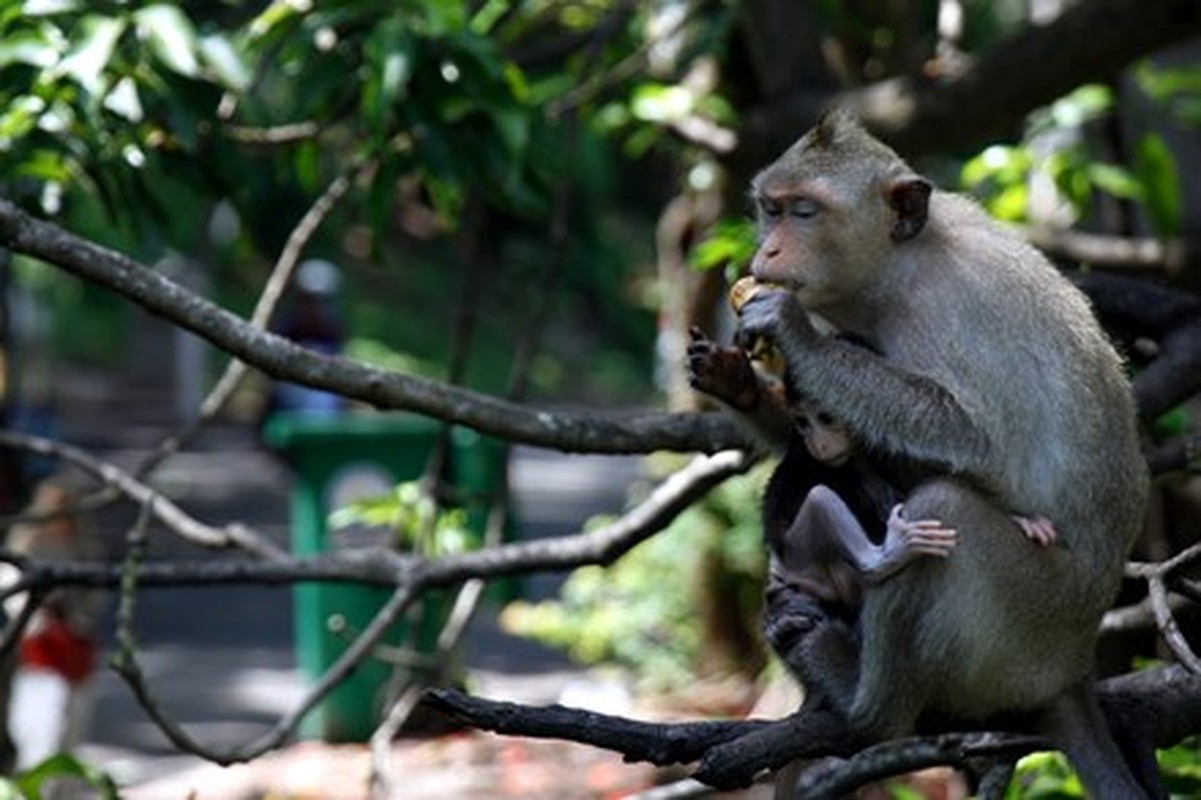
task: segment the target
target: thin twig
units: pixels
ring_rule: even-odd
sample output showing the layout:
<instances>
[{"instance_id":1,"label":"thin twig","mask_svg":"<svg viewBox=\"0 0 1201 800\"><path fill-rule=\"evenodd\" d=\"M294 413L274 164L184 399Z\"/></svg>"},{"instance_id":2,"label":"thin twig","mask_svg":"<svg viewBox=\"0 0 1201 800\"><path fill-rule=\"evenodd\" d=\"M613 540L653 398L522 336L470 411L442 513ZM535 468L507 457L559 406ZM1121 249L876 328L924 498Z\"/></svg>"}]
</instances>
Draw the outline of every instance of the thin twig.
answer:
<instances>
[{"instance_id":1,"label":"thin twig","mask_svg":"<svg viewBox=\"0 0 1201 800\"><path fill-rule=\"evenodd\" d=\"M743 452L733 451L700 457L656 487L645 501L616 521L591 532L557 538L508 544L433 561L413 557L400 560L393 574L397 587L390 599L298 705L259 738L243 746L217 751L202 744L165 713L151 691L137 660L132 625L135 588L164 566L141 564L142 543L132 535L125 568L120 574L122 593L119 636L121 650L116 667L143 708L176 747L222 764L250 760L280 745L293 735L303 717L377 648L382 638L408 606L427 589L457 584L467 580L548 570L564 570L586 563L608 563L659 530L718 483L749 468L754 459ZM0 443L66 459L117 487L123 493L142 504L143 521L153 517L213 546L229 546L233 540L226 529L211 528L194 520L149 487L115 467L99 461L70 446L35 437L0 431ZM75 580L92 586L115 577L106 564L42 561L27 558L20 563L31 576L56 570L60 585ZM246 563L243 575L271 572L275 579L286 580L307 565L274 551L265 563ZM222 569L187 564L197 582L230 578ZM329 564L349 568L336 554L328 554ZM134 530L144 537L144 522ZM0 555L0 561L19 561Z\"/></svg>"},{"instance_id":2,"label":"thin twig","mask_svg":"<svg viewBox=\"0 0 1201 800\"><path fill-rule=\"evenodd\" d=\"M255 127L225 123L220 129L221 133L231 140L244 144L262 146L273 146L307 141L317 136L321 130L320 124L314 121L309 121L265 127Z\"/></svg>"},{"instance_id":3,"label":"thin twig","mask_svg":"<svg viewBox=\"0 0 1201 800\"><path fill-rule=\"evenodd\" d=\"M18 614L7 621L0 636L0 661L6 659L17 646L34 615L41 608L46 596L46 591L31 590L25 599Z\"/></svg>"},{"instance_id":4,"label":"thin twig","mask_svg":"<svg viewBox=\"0 0 1201 800\"><path fill-rule=\"evenodd\" d=\"M1133 562L1126 565L1125 570L1127 577L1144 579L1148 585L1148 602L1153 613L1156 625L1165 641L1184 667L1194 674L1201 674L1201 661L1183 635L1175 618L1168 594L1167 581L1173 572L1191 564L1201 557L1201 541L1189 547L1167 560L1157 563Z\"/></svg>"},{"instance_id":5,"label":"thin twig","mask_svg":"<svg viewBox=\"0 0 1201 800\"><path fill-rule=\"evenodd\" d=\"M821 800L843 797L867 783L929 767L946 765L962 767L970 758L1001 755L1011 759L1038 749L1046 749L1047 742L1036 737L987 733L983 734L951 734L935 737L898 740L871 747L846 760L816 767L804 776L797 786L796 797L808 800Z\"/></svg>"},{"instance_id":6,"label":"thin twig","mask_svg":"<svg viewBox=\"0 0 1201 800\"><path fill-rule=\"evenodd\" d=\"M372 796L382 800L393 797L395 783L390 761L391 745L399 731L421 701L424 690L417 686L410 686L392 705L383 721L372 734L369 744L371 752L371 770L368 781Z\"/></svg>"},{"instance_id":7,"label":"thin twig","mask_svg":"<svg viewBox=\"0 0 1201 800\"><path fill-rule=\"evenodd\" d=\"M1158 629L1171 650L1185 667L1194 674L1201 674L1201 661L1187 643L1168 605L1167 592L1163 579L1157 576L1148 580L1148 590Z\"/></svg>"},{"instance_id":8,"label":"thin twig","mask_svg":"<svg viewBox=\"0 0 1201 800\"><path fill-rule=\"evenodd\" d=\"M237 547L264 558L277 559L285 557L284 551L244 524L234 523L219 529L196 520L159 492L121 469L93 457L76 447L44 438L0 429L0 446L15 447L64 460L79 468L138 503L147 506L155 518L189 541L208 548L226 548Z\"/></svg>"},{"instance_id":9,"label":"thin twig","mask_svg":"<svg viewBox=\"0 0 1201 800\"><path fill-rule=\"evenodd\" d=\"M371 168L371 165L355 164L345 170L334 179L301 218L289 235L251 315L248 324L257 329L267 328L288 284L290 283L305 247L322 224L353 185L357 175ZM244 380L249 370L246 362L233 357L214 386L201 403L197 416L179 432L164 439L137 469L136 474L143 477L149 474L163 461L183 448L201 429L222 412Z\"/></svg>"},{"instance_id":10,"label":"thin twig","mask_svg":"<svg viewBox=\"0 0 1201 800\"><path fill-rule=\"evenodd\" d=\"M470 427L482 433L507 440L573 452L642 453L664 450L679 452L711 452L754 443L724 414L609 413L593 410L572 411L534 407L392 371L372 367L350 359L319 354L275 334L254 328L245 320L132 259L74 235L53 224L36 219L9 202L0 199L0 245L53 264L122 295L274 377L361 400L376 407L412 411Z\"/></svg>"}]
</instances>

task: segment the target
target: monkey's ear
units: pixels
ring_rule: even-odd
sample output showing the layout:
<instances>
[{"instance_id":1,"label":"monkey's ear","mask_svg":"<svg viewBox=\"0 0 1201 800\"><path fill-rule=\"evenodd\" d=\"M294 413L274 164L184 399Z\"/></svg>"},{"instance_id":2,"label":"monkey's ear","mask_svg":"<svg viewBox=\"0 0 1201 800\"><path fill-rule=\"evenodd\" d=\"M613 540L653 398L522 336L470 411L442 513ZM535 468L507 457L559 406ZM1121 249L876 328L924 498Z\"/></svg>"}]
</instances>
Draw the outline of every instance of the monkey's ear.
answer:
<instances>
[{"instance_id":1,"label":"monkey's ear","mask_svg":"<svg viewBox=\"0 0 1201 800\"><path fill-rule=\"evenodd\" d=\"M890 186L888 192L889 203L895 214L895 220L891 232L892 240L899 242L912 238L922 230L928 218L928 205L932 187L928 181L920 177L911 175L896 179Z\"/></svg>"}]
</instances>

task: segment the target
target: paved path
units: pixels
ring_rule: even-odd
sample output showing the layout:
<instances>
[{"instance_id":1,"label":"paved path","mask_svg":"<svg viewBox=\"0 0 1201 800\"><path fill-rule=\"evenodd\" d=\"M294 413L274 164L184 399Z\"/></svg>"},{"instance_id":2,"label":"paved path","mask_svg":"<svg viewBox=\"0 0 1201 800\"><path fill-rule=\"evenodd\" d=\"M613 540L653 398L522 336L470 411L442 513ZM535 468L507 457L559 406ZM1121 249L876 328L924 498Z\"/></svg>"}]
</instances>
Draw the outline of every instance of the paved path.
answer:
<instances>
[{"instance_id":1,"label":"paved path","mask_svg":"<svg viewBox=\"0 0 1201 800\"><path fill-rule=\"evenodd\" d=\"M195 737L211 745L232 747L254 738L294 705L304 691L304 680L294 667L291 594L287 588L251 587L146 590L138 600L137 629L145 672L164 703ZM290 474L280 462L259 447L250 427L219 426L158 473L159 485L193 515L210 523L244 520L283 545L287 541ZM639 474L638 458L570 457L518 448L511 471L522 536L534 537L574 532L590 515L622 509L627 485ZM179 755L138 707L125 686L107 670L93 680L93 715L81 754L105 767L123 785L135 785L198 766L198 759ZM467 636L466 665L488 695L548 703L581 672L559 653L499 633L493 608L484 608ZM63 434L92 448L97 455L123 465L133 465L153 438L153 429L122 430L93 419L73 431L68 421ZM131 510L108 511L95 523L115 551L132 518ZM156 534L151 543L152 556L207 556L174 538ZM555 590L560 578L540 575L526 582L526 595L545 596ZM111 637L111 621L104 630Z\"/></svg>"}]
</instances>

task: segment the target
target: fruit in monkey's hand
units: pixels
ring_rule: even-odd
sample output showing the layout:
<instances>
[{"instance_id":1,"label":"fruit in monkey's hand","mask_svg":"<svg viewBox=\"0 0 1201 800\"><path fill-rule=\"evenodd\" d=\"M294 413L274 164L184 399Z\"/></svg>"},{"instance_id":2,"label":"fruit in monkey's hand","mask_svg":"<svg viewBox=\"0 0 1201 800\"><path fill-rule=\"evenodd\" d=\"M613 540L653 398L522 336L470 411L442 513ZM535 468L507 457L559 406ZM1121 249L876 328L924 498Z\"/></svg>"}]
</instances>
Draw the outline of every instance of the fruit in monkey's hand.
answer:
<instances>
[{"instance_id":1,"label":"fruit in monkey's hand","mask_svg":"<svg viewBox=\"0 0 1201 800\"><path fill-rule=\"evenodd\" d=\"M787 368L783 357L769 342L760 338L752 342L747 352L752 361L774 376L781 377ZM772 285L757 281L753 276L746 275L740 278L730 287L728 294L729 303L736 314L740 314L743 307L762 289Z\"/></svg>"}]
</instances>

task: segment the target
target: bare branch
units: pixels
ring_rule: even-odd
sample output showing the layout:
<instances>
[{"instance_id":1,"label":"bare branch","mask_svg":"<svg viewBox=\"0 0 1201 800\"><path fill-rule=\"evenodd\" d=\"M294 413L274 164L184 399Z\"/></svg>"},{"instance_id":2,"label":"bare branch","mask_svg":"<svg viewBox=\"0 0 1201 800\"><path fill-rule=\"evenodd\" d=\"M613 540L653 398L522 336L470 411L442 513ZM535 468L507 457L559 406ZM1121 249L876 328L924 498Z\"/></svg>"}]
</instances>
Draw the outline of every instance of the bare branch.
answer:
<instances>
[{"instance_id":1,"label":"bare branch","mask_svg":"<svg viewBox=\"0 0 1201 800\"><path fill-rule=\"evenodd\" d=\"M1201 34L1201 7L1193 0L1097 0L1070 5L1059 17L1045 24L1029 25L976 56L965 59L961 69L935 77L916 74L888 79L838 95L822 92L800 91L786 97L769 93L769 104L745 114L739 158L749 164L762 164L779 153L827 107L835 103L856 111L870 129L905 154L943 152L1011 135L1029 112L1042 107L1088 81L1107 80L1136 60Z\"/></svg>"},{"instance_id":2,"label":"bare branch","mask_svg":"<svg viewBox=\"0 0 1201 800\"><path fill-rule=\"evenodd\" d=\"M353 184L355 176L371 167L352 166L338 175L305 213L289 235L254 309L249 324L257 329L266 329L281 298L294 273L302 253L308 242ZM137 470L139 475L149 474L158 464L178 451L222 411L243 381L248 371L246 363L232 358L215 385L202 402L197 417L180 432L163 440Z\"/></svg>"},{"instance_id":3,"label":"bare branch","mask_svg":"<svg viewBox=\"0 0 1201 800\"><path fill-rule=\"evenodd\" d=\"M102 563L15 558L0 551L0 560L15 564L24 573L15 590L37 592L61 585L121 586L120 635L121 650L116 667L149 715L177 747L223 764L252 759L280 745L293 734L301 719L375 649L385 632L420 594L430 588L538 570L567 569L585 563L609 563L663 527L718 483L747 469L754 459L738 450L699 457L659 485L644 502L613 523L585 534L505 545L433 561L374 551L342 551L304 560L292 558L272 548L258 552L271 558L262 562L141 563L143 524L132 530L129 554L122 567ZM134 593L138 585L222 584L237 580L274 583L307 580L355 580L396 585L396 591L366 628L306 696L302 703L256 740L240 747L219 751L206 747L170 718L153 695L138 664L132 630ZM251 531L232 526L220 530L199 523L135 478L70 446L0 430L0 443L67 459L143 505L143 520L156 517L196 542L212 547L256 540Z\"/></svg>"},{"instance_id":4,"label":"bare branch","mask_svg":"<svg viewBox=\"0 0 1201 800\"><path fill-rule=\"evenodd\" d=\"M371 367L348 359L317 354L270 332L258 330L240 318L126 256L88 242L52 224L35 219L7 201L0 201L0 244L55 265L119 293L201 337L272 376L359 399L381 409L404 409L470 427L483 433L518 442L576 452L635 453L656 451L705 452L750 445L748 438L723 414L606 413L543 410L423 379Z\"/></svg>"},{"instance_id":5,"label":"bare branch","mask_svg":"<svg viewBox=\"0 0 1201 800\"><path fill-rule=\"evenodd\" d=\"M536 571L566 570L585 564L608 564L661 529L715 486L751 467L755 458L741 451L728 451L711 456L700 456L659 484L644 501L614 521L586 533L506 544L430 561L377 549L347 549L304 559L291 557L245 526L231 525L219 529L198 522L151 488L112 465L93 458L74 447L41 438L0 430L0 444L65 459L116 487L186 539L208 547L240 547L265 558L265 562L215 561L140 565L139 580L160 584L216 585L237 582L281 583L308 580L359 581L383 585L407 585L417 592L430 588L454 585L476 578L488 579ZM28 572L21 587L68 585L111 587L119 581L116 571L104 564L63 560L10 559L0 550L0 561L10 560Z\"/></svg>"},{"instance_id":6,"label":"bare branch","mask_svg":"<svg viewBox=\"0 0 1201 800\"><path fill-rule=\"evenodd\" d=\"M1162 576L1156 576L1149 579L1148 583L1149 595L1157 626L1165 641L1182 665L1195 674L1201 674L1201 661L1189 646L1182 633L1169 606L1166 588Z\"/></svg>"},{"instance_id":7,"label":"bare branch","mask_svg":"<svg viewBox=\"0 0 1201 800\"><path fill-rule=\"evenodd\" d=\"M659 766L697 761L709 748L772 724L765 721L706 721L682 723L647 722L557 705L535 707L468 696L455 690L437 689L426 693L422 703L450 718L477 728L497 733L528 737L561 739L589 744L621 753L628 760L647 761Z\"/></svg>"},{"instance_id":8,"label":"bare branch","mask_svg":"<svg viewBox=\"0 0 1201 800\"><path fill-rule=\"evenodd\" d=\"M374 548L336 550L308 557L285 557L263 561L243 558L208 558L179 561L156 560L139 566L139 585L153 587L212 587L253 584L274 586L313 581L332 583L350 583L388 588L406 583L417 561L385 548ZM17 582L0 593L0 597L27 590L46 590L58 587L71 586L99 589L112 589L121 585L122 565L99 561L21 558L16 564L22 573ZM0 559L7 560L10 554L0 549Z\"/></svg>"},{"instance_id":9,"label":"bare branch","mask_svg":"<svg viewBox=\"0 0 1201 800\"><path fill-rule=\"evenodd\" d=\"M727 451L710 456L700 456L659 485L642 503L615 521L583 535L543 539L508 544L493 549L476 551L430 563L422 574L428 584L442 586L477 576L502 577L520 572L564 570L587 564L610 564L634 546L665 526L714 487L734 475L745 472L755 460L742 451Z\"/></svg>"},{"instance_id":10,"label":"bare branch","mask_svg":"<svg viewBox=\"0 0 1201 800\"><path fill-rule=\"evenodd\" d=\"M1157 272L1167 276L1175 276L1182 272L1189 261L1185 240L1113 236L1080 231L1037 227L1022 227L1022 232L1026 239L1053 258L1067 260L1100 268L1132 270L1143 273Z\"/></svg>"},{"instance_id":11,"label":"bare branch","mask_svg":"<svg viewBox=\"0 0 1201 800\"><path fill-rule=\"evenodd\" d=\"M1168 472L1181 471L1189 471L1196 472L1201 470L1201 434L1192 434L1169 441L1152 450L1147 456L1148 464L1152 475L1160 475Z\"/></svg>"},{"instance_id":12,"label":"bare branch","mask_svg":"<svg viewBox=\"0 0 1201 800\"><path fill-rule=\"evenodd\" d=\"M1184 667L1194 674L1201 675L1201 659L1195 653L1184 637L1176 621L1167 592L1167 583L1172 573L1195 562L1201 555L1201 543L1196 543L1167 560L1159 563L1148 563L1132 562L1126 566L1125 572L1128 577L1145 579L1148 584L1149 597L1147 602L1154 616L1156 625L1165 641Z\"/></svg>"},{"instance_id":13,"label":"bare branch","mask_svg":"<svg viewBox=\"0 0 1201 800\"><path fill-rule=\"evenodd\" d=\"M590 744L621 753L628 760L664 765L700 761L693 778L718 789L749 785L757 774L794 761L833 755L849 760L812 769L799 784L797 797L812 798L842 797L863 783L935 765L948 765L960 768L977 759L1009 763L1028 752L1050 748L1043 738L1005 732L955 732L883 742L869 746L851 731L845 719L829 711L804 707L780 720L709 721L670 723L651 723L554 705L534 707L469 697L453 690L438 690L426 694L425 704L465 724L502 734L567 740ZM1196 731L1201 720L1201 678L1178 667L1163 667L1107 680L1097 685L1098 697L1111 726L1163 748Z\"/></svg>"},{"instance_id":14,"label":"bare branch","mask_svg":"<svg viewBox=\"0 0 1201 800\"><path fill-rule=\"evenodd\" d=\"M1047 749L1049 744L1043 739L1009 734L981 733L977 734L948 734L935 737L915 738L887 742L864 750L845 762L815 767L798 783L796 797L817 800L843 797L867 783L934 766L966 767L968 761L975 758L1003 756L1007 759L1014 760L1033 751Z\"/></svg>"},{"instance_id":15,"label":"bare branch","mask_svg":"<svg viewBox=\"0 0 1201 800\"><path fill-rule=\"evenodd\" d=\"M245 144L260 146L273 146L302 142L315 138L321 131L321 125L314 121L307 121L263 128L232 124L225 124L220 127L221 133L233 141Z\"/></svg>"},{"instance_id":16,"label":"bare branch","mask_svg":"<svg viewBox=\"0 0 1201 800\"><path fill-rule=\"evenodd\" d=\"M60 458L74 465L138 503L147 506L155 518L189 541L207 548L227 548L236 547L265 558L276 559L284 557L283 551L268 540L245 525L236 522L221 528L212 527L196 520L154 489L113 465L94 458L76 447L43 438L0 429L0 445L20 448L43 455Z\"/></svg>"}]
</instances>

